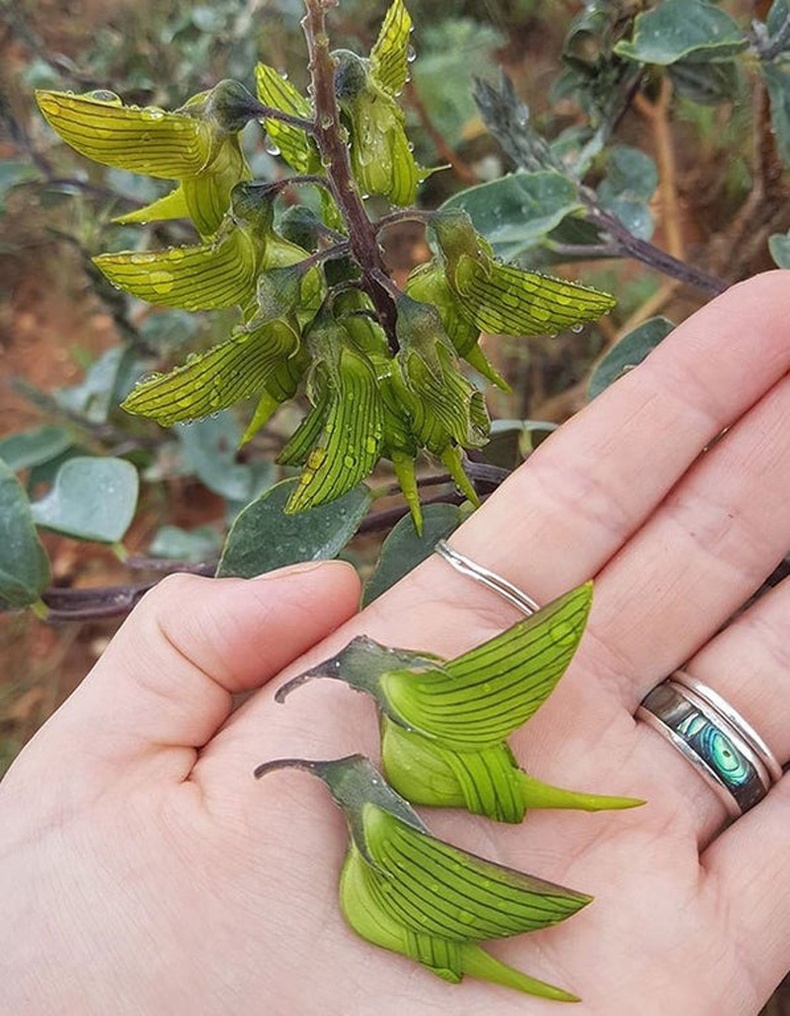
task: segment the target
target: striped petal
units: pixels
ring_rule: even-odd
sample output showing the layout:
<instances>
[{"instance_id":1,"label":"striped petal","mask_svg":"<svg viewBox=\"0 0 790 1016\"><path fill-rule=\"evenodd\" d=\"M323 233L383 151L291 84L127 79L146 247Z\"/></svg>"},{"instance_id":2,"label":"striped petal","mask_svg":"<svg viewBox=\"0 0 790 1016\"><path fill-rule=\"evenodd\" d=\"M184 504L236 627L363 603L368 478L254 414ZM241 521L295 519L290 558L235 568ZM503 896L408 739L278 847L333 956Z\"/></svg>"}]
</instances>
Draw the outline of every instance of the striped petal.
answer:
<instances>
[{"instance_id":1,"label":"striped petal","mask_svg":"<svg viewBox=\"0 0 790 1016\"><path fill-rule=\"evenodd\" d=\"M461 311L480 329L494 334L523 335L551 334L585 321L594 320L611 311L616 302L611 295L569 282L492 261L485 261L463 254L448 277L451 287L459 298Z\"/></svg>"},{"instance_id":2,"label":"striped petal","mask_svg":"<svg viewBox=\"0 0 790 1016\"><path fill-rule=\"evenodd\" d=\"M418 674L392 672L381 675L381 689L389 707L389 715L408 727L460 750L472 750L500 743L531 717L549 695L570 663L583 633L591 604L592 584L588 583L557 599L534 615L467 653L445 664L440 670Z\"/></svg>"},{"instance_id":3,"label":"striped petal","mask_svg":"<svg viewBox=\"0 0 790 1016\"><path fill-rule=\"evenodd\" d=\"M298 173L314 173L320 171L321 163L316 146L306 132L292 125L273 118L265 118L264 126L272 142L276 145L285 161ZM258 97L262 103L291 115L311 120L314 114L310 102L287 80L272 67L259 62L255 69Z\"/></svg>"},{"instance_id":4,"label":"striped petal","mask_svg":"<svg viewBox=\"0 0 790 1016\"><path fill-rule=\"evenodd\" d=\"M197 118L152 107L139 108L122 105L120 99L110 93L79 95L42 90L35 92L38 105L51 127L75 150L98 163L166 179L181 179L199 174L212 156L214 143L210 126Z\"/></svg>"},{"instance_id":5,"label":"striped petal","mask_svg":"<svg viewBox=\"0 0 790 1016\"><path fill-rule=\"evenodd\" d=\"M286 513L295 513L333 500L350 490L369 475L379 458L383 426L381 401L379 397L376 375L368 359L347 347L340 351L331 403L321 436L309 455L299 483L286 508Z\"/></svg>"},{"instance_id":6,"label":"striped petal","mask_svg":"<svg viewBox=\"0 0 790 1016\"><path fill-rule=\"evenodd\" d=\"M551 926L571 916L591 901L589 896L494 863L421 832L375 804L364 805L362 820L368 850L376 865L387 878L382 883L388 887L382 895L382 907L388 915L414 931L458 942L491 940Z\"/></svg>"},{"instance_id":7,"label":"striped petal","mask_svg":"<svg viewBox=\"0 0 790 1016\"><path fill-rule=\"evenodd\" d=\"M240 331L232 338L191 359L167 374L144 381L136 387L122 404L122 408L132 413L154 419L165 427L180 421L195 420L227 408L244 398L261 391L275 367L295 350L299 337L281 321L275 321L252 332Z\"/></svg>"},{"instance_id":8,"label":"striped petal","mask_svg":"<svg viewBox=\"0 0 790 1016\"><path fill-rule=\"evenodd\" d=\"M190 310L218 309L246 303L254 293L257 264L257 253L252 239L241 229L232 229L217 243L186 247L177 247L155 252L126 252L99 255L92 260L111 283L138 297L154 304Z\"/></svg>"},{"instance_id":9,"label":"striped petal","mask_svg":"<svg viewBox=\"0 0 790 1016\"><path fill-rule=\"evenodd\" d=\"M371 71L376 83L393 97L402 91L408 79L409 47L409 39L412 28L412 20L401 0L394 0L387 12L378 37L370 53Z\"/></svg>"}]
</instances>

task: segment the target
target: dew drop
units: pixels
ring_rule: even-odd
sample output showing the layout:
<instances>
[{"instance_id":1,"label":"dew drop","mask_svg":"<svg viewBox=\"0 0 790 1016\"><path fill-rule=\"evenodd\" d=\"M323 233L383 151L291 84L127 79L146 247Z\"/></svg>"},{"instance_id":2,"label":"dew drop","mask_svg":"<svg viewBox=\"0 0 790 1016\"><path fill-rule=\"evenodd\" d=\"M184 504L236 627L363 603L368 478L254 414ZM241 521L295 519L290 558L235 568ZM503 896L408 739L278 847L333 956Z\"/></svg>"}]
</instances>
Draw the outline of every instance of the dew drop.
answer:
<instances>
[{"instance_id":1,"label":"dew drop","mask_svg":"<svg viewBox=\"0 0 790 1016\"><path fill-rule=\"evenodd\" d=\"M264 143L264 147L268 154L274 157L281 155L281 150L268 134Z\"/></svg>"},{"instance_id":2,"label":"dew drop","mask_svg":"<svg viewBox=\"0 0 790 1016\"><path fill-rule=\"evenodd\" d=\"M411 44L408 46L406 58L408 63L411 63L415 61L417 56L416 50Z\"/></svg>"},{"instance_id":3,"label":"dew drop","mask_svg":"<svg viewBox=\"0 0 790 1016\"><path fill-rule=\"evenodd\" d=\"M344 455L343 463L346 468L351 469L355 467L357 462L356 458L350 454Z\"/></svg>"},{"instance_id":4,"label":"dew drop","mask_svg":"<svg viewBox=\"0 0 790 1016\"><path fill-rule=\"evenodd\" d=\"M134 253L129 256L129 261L134 264L149 264L156 261L156 254L152 253Z\"/></svg>"},{"instance_id":5,"label":"dew drop","mask_svg":"<svg viewBox=\"0 0 790 1016\"><path fill-rule=\"evenodd\" d=\"M173 288L174 280L172 273L162 270L151 272L150 279L151 285L156 293L161 294L166 294Z\"/></svg>"},{"instance_id":6,"label":"dew drop","mask_svg":"<svg viewBox=\"0 0 790 1016\"><path fill-rule=\"evenodd\" d=\"M320 119L320 126L325 130L327 130L334 126L335 121L333 117L327 113L323 113Z\"/></svg>"},{"instance_id":7,"label":"dew drop","mask_svg":"<svg viewBox=\"0 0 790 1016\"><path fill-rule=\"evenodd\" d=\"M118 106L122 105L122 100L117 94L109 90L102 89L98 89L87 93L86 97L98 102Z\"/></svg>"},{"instance_id":8,"label":"dew drop","mask_svg":"<svg viewBox=\"0 0 790 1016\"><path fill-rule=\"evenodd\" d=\"M571 331L577 334L581 333L584 329L584 323L577 323L571 326Z\"/></svg>"}]
</instances>

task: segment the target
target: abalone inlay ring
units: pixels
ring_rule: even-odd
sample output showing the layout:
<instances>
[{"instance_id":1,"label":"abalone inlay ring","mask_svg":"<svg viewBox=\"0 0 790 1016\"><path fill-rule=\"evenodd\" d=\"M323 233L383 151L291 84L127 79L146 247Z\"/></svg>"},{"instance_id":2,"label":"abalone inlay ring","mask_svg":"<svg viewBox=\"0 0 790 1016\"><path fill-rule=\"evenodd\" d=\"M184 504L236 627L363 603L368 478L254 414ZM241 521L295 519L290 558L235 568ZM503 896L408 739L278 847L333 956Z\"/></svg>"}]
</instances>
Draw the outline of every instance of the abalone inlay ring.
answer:
<instances>
[{"instance_id":1,"label":"abalone inlay ring","mask_svg":"<svg viewBox=\"0 0 790 1016\"><path fill-rule=\"evenodd\" d=\"M782 776L781 766L763 740L746 720L715 691L683 671L677 671L647 694L635 715L673 744L722 800L731 818L737 818L758 803Z\"/></svg>"}]
</instances>

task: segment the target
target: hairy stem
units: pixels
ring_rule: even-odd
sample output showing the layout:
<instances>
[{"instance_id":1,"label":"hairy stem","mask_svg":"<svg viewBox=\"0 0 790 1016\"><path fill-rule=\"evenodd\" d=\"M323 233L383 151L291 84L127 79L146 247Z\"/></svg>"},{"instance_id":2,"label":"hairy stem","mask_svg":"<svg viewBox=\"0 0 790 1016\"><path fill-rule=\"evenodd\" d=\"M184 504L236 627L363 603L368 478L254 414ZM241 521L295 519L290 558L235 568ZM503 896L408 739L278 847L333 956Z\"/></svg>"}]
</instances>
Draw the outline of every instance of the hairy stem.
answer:
<instances>
[{"instance_id":1,"label":"hairy stem","mask_svg":"<svg viewBox=\"0 0 790 1016\"><path fill-rule=\"evenodd\" d=\"M305 0L307 13L302 21L308 52L312 94L315 110L315 120L312 132L327 174L331 192L346 225L352 252L362 271L362 282L375 307L394 353L398 348L395 336L395 308L391 299L375 277L375 272L386 272L375 229L367 215L353 177L334 86L335 61L330 52L325 15L327 9L336 5L337 0Z\"/></svg>"}]
</instances>

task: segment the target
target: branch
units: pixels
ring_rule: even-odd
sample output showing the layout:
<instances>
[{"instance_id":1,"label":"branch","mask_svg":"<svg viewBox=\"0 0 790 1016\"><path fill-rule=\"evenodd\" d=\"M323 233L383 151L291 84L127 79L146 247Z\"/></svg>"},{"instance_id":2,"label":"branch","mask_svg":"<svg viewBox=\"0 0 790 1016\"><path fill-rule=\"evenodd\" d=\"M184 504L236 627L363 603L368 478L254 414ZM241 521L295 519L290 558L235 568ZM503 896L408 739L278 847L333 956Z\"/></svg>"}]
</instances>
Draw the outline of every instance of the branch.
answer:
<instances>
[{"instance_id":1,"label":"branch","mask_svg":"<svg viewBox=\"0 0 790 1016\"><path fill-rule=\"evenodd\" d=\"M302 22L308 50L312 94L315 108L313 135L326 171L332 195L347 227L352 251L362 270L363 284L377 311L394 353L398 348L395 333L395 308L389 296L372 275L376 269L384 273L385 269L375 230L367 215L352 174L347 146L341 131L340 112L334 88L335 61L330 52L325 20L326 8L336 5L337 0L305 0L307 12Z\"/></svg>"}]
</instances>

